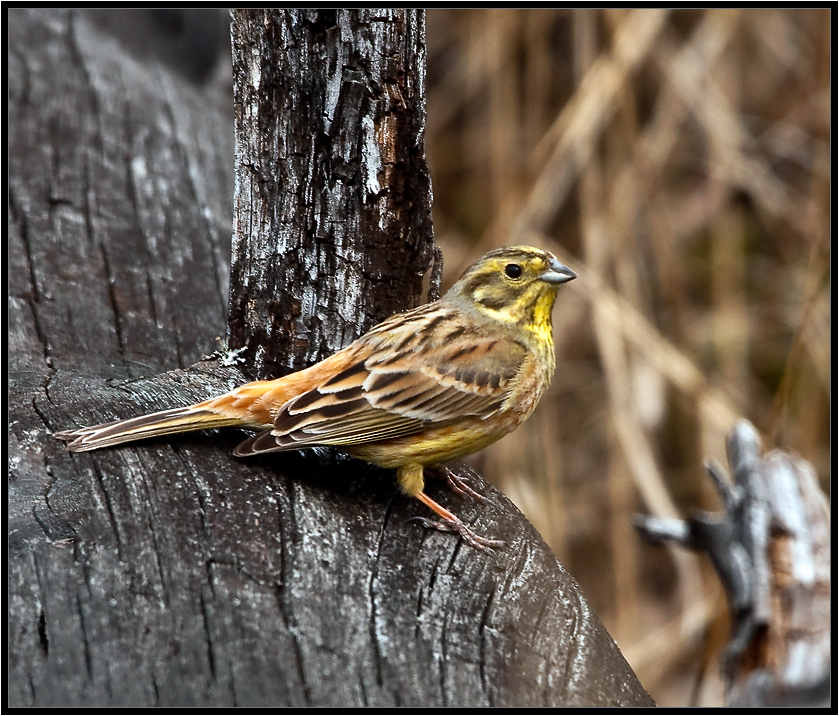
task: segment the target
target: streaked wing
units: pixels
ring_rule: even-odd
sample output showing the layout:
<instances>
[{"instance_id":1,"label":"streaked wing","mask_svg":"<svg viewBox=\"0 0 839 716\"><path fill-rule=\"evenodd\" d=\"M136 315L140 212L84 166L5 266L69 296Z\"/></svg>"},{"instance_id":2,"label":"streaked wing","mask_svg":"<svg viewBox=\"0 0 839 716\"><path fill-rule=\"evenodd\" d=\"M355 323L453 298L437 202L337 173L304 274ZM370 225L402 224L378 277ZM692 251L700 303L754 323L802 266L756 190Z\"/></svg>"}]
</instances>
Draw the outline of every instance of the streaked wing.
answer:
<instances>
[{"instance_id":1,"label":"streaked wing","mask_svg":"<svg viewBox=\"0 0 839 716\"><path fill-rule=\"evenodd\" d=\"M273 429L256 436L240 446L236 454L294 449L317 445L342 446L376 441L408 435L431 427L445 425L468 416L488 417L500 409L525 356L525 348L507 339L478 335L468 329L457 309L437 306L424 306L388 319L345 350L350 358L341 371L283 405L275 416Z\"/></svg>"}]
</instances>

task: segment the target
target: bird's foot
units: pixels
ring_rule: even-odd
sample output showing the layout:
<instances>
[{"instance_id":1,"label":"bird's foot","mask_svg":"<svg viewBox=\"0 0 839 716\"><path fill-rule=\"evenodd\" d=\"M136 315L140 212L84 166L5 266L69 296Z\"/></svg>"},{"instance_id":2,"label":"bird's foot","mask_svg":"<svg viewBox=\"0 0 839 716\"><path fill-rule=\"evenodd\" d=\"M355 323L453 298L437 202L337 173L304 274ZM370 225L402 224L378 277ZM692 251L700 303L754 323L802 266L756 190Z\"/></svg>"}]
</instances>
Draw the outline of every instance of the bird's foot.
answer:
<instances>
[{"instance_id":1,"label":"bird's foot","mask_svg":"<svg viewBox=\"0 0 839 716\"><path fill-rule=\"evenodd\" d=\"M489 502L488 498L474 490L465 479L456 474L447 467L443 466L437 469L442 475L451 489L456 493L462 496L469 496L484 504Z\"/></svg>"},{"instance_id":2,"label":"bird's foot","mask_svg":"<svg viewBox=\"0 0 839 716\"><path fill-rule=\"evenodd\" d=\"M449 532L454 532L458 534L469 544L478 549L497 548L505 545L502 541L486 538L477 534L453 513L432 499L425 492L421 491L414 496L433 511L442 520L432 520L421 517L413 518L427 527Z\"/></svg>"},{"instance_id":3,"label":"bird's foot","mask_svg":"<svg viewBox=\"0 0 839 716\"><path fill-rule=\"evenodd\" d=\"M410 520L418 522L427 528L431 528L446 532L453 532L459 534L461 538L473 547L482 550L500 548L506 544L502 541L485 537L474 532L471 528L458 518L453 521L445 520L434 520L422 517L415 517Z\"/></svg>"}]
</instances>

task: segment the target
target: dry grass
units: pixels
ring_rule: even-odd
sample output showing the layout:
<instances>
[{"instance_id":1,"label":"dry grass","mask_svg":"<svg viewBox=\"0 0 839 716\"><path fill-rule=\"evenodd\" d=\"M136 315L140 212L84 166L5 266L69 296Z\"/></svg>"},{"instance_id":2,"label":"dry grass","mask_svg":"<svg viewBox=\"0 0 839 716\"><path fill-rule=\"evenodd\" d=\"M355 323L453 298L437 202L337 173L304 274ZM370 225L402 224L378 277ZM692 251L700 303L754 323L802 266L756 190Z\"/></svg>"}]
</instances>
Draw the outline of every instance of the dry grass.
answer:
<instances>
[{"instance_id":1,"label":"dry grass","mask_svg":"<svg viewBox=\"0 0 839 716\"><path fill-rule=\"evenodd\" d=\"M562 291L555 314L558 372L549 394L527 426L477 457L484 474L515 499L577 579L642 680L660 705L722 705L717 658L726 638L727 606L705 559L643 545L629 526L634 512L674 515L720 507L701 468L705 454L724 461L724 437L736 417L748 417L770 444L794 449L814 464L826 487L829 473L830 326L830 15L828 10L536 10L429 10L428 153L435 190L435 233L447 259L445 282L449 282L473 259L495 245L531 243L555 250L581 277Z\"/></svg>"}]
</instances>

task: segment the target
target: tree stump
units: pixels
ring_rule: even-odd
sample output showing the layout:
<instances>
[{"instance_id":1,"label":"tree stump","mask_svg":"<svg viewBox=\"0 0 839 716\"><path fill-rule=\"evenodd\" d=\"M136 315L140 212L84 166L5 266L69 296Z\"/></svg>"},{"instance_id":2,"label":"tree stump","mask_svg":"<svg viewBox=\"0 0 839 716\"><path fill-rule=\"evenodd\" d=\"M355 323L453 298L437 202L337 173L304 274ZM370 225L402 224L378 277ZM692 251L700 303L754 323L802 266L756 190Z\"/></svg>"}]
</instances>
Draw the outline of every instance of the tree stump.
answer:
<instances>
[{"instance_id":1,"label":"tree stump","mask_svg":"<svg viewBox=\"0 0 839 716\"><path fill-rule=\"evenodd\" d=\"M419 507L398 493L393 475L325 450L246 461L232 457L237 431L192 434L91 453L69 454L50 432L194 402L246 380L239 368L204 359L227 324L228 256L234 153L229 113L219 108L218 94L151 55L134 53L83 11L13 9L9 13L10 442L9 507L9 705L18 707L279 706L469 706L648 705L652 703L579 590L529 523L504 495L482 483L491 504L467 503L433 485L429 490L484 533L507 541L505 550L478 552L451 536L408 523ZM294 367L351 337L330 325L328 310L319 321L281 327L274 316L266 334L292 336L285 354L260 361L255 344L246 364L258 371ZM333 290L316 262L302 280L321 282L309 293L327 308ZM315 33L341 24L327 12L291 11ZM426 267L431 254L411 246L395 254L394 264ZM326 204L311 201L309 215L277 215L321 229ZM363 189L371 216L395 197L373 192ZM349 245L333 243L323 253L338 265ZM379 308L397 299L393 283L380 289ZM323 238L319 233L296 260L309 261ZM420 279L412 274L400 290L416 298ZM253 275L237 254L236 282ZM428 215L406 222L422 233ZM359 328L377 317L373 308L357 322Z\"/></svg>"}]
</instances>

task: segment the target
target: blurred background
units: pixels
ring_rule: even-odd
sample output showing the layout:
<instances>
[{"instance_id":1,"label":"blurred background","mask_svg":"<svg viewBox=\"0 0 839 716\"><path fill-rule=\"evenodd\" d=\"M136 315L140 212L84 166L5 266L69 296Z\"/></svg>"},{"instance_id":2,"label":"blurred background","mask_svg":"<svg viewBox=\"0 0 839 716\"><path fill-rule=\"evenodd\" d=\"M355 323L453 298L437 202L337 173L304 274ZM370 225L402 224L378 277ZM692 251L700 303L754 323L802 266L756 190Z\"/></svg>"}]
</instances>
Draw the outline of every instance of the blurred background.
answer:
<instances>
[{"instance_id":1,"label":"blurred background","mask_svg":"<svg viewBox=\"0 0 839 716\"><path fill-rule=\"evenodd\" d=\"M725 461L725 435L739 416L752 420L769 447L791 448L813 464L828 493L830 446L830 14L827 9L584 10L428 10L428 155L434 190L434 227L445 258L444 289L478 256L495 246L528 243L554 250L580 277L561 290L554 316L558 371L549 393L524 428L474 457L473 464L517 503L577 580L649 692L661 706L723 706L718 657L728 637L728 606L707 558L642 543L630 524L635 513L675 516L722 508L702 466L706 455Z\"/></svg>"}]
</instances>

